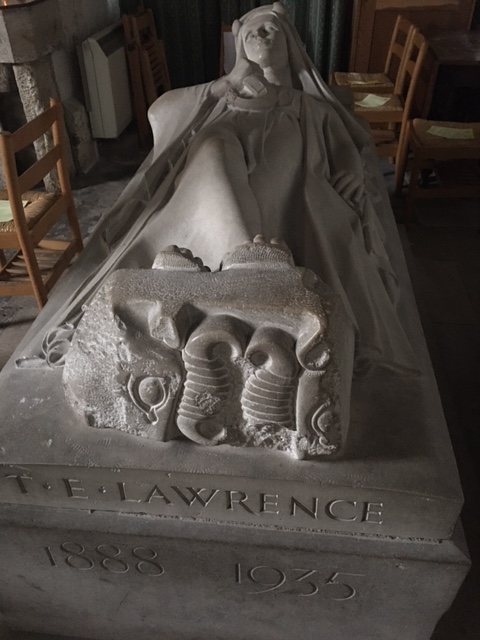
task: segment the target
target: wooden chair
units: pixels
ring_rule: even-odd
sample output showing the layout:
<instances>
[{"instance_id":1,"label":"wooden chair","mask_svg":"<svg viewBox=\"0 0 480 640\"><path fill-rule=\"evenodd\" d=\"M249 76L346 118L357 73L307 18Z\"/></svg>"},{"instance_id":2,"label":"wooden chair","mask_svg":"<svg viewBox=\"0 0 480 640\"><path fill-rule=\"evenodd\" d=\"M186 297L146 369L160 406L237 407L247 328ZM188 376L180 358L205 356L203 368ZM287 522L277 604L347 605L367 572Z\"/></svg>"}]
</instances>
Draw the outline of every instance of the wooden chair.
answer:
<instances>
[{"instance_id":1,"label":"wooden chair","mask_svg":"<svg viewBox=\"0 0 480 640\"><path fill-rule=\"evenodd\" d=\"M140 51L140 62L146 97L148 107L152 104L159 95L171 89L170 81L163 42L158 39L152 10L148 9L142 14L138 16L130 16L133 34L136 44Z\"/></svg>"},{"instance_id":2,"label":"wooden chair","mask_svg":"<svg viewBox=\"0 0 480 640\"><path fill-rule=\"evenodd\" d=\"M480 197L480 123L466 123L435 121L414 118L409 127L409 142L413 155L410 178L405 207L405 222L409 223L413 216L414 207L416 199L445 198L471 198ZM422 172L429 172L428 186L420 184ZM446 137L444 136L463 136L469 137Z\"/></svg>"},{"instance_id":3,"label":"wooden chair","mask_svg":"<svg viewBox=\"0 0 480 640\"><path fill-rule=\"evenodd\" d=\"M0 250L13 250L7 259L2 255L0 274L0 295L34 295L40 309L46 304L48 293L76 254L83 250L83 245L70 187L62 106L60 102L51 100L49 109L13 133L4 132L0 133L0 149L7 191L0 192L0 199L9 202L13 220L0 223ZM53 146L31 166L19 175L16 165L16 154L43 136L53 136ZM66 241L49 239L46 234L63 215L67 216L71 239ZM59 186L58 192L48 193L42 190L32 190L53 171Z\"/></svg>"},{"instance_id":4,"label":"wooden chair","mask_svg":"<svg viewBox=\"0 0 480 640\"><path fill-rule=\"evenodd\" d=\"M379 156L391 158L395 163L395 190L397 194L402 190L408 151L408 123L412 116L422 67L428 48L428 42L420 32L416 31L412 35L409 45L408 57L405 63L402 84L398 93L386 95L382 94L354 93L354 112L370 122L372 134ZM376 106L365 106L364 101L373 97L382 100L383 104Z\"/></svg>"},{"instance_id":5,"label":"wooden chair","mask_svg":"<svg viewBox=\"0 0 480 640\"><path fill-rule=\"evenodd\" d=\"M409 52L409 46L411 38L418 29L407 19L398 14L393 32L386 60L384 72L377 73L336 72L332 75L331 84L341 86L348 86L354 91L382 93L399 93L402 85L405 66Z\"/></svg>"},{"instance_id":6,"label":"wooden chair","mask_svg":"<svg viewBox=\"0 0 480 640\"><path fill-rule=\"evenodd\" d=\"M139 143L141 148L146 148L150 146L151 140L151 134L147 116L148 109L143 85L141 65L140 62L140 51L135 41L129 15L124 14L122 17L125 37L125 43L127 59L129 70L130 86Z\"/></svg>"},{"instance_id":7,"label":"wooden chair","mask_svg":"<svg viewBox=\"0 0 480 640\"><path fill-rule=\"evenodd\" d=\"M171 89L171 86L163 42L157 36L152 9L143 10L138 15L122 15L123 23L135 114L140 142L142 146L147 146L149 141L150 133L147 117L148 108L161 94Z\"/></svg>"}]
</instances>

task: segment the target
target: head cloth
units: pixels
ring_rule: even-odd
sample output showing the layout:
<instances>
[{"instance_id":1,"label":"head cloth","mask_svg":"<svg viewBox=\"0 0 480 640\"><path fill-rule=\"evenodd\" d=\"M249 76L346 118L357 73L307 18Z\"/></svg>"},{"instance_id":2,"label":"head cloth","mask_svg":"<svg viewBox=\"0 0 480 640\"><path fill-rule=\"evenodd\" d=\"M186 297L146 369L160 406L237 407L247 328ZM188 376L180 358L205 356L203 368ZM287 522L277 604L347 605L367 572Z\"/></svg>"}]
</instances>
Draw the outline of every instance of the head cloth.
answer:
<instances>
[{"instance_id":1,"label":"head cloth","mask_svg":"<svg viewBox=\"0 0 480 640\"><path fill-rule=\"evenodd\" d=\"M343 121L355 143L360 148L371 143L368 134L355 118L339 101L332 93L309 57L297 31L287 13L285 6L279 1L272 4L259 7L250 11L232 24L232 32L235 37L237 58L241 57L246 58L243 42L242 33L244 27L251 19L261 15L273 16L283 29L287 42L293 87L302 90L309 95L321 101L330 103L335 109Z\"/></svg>"}]
</instances>

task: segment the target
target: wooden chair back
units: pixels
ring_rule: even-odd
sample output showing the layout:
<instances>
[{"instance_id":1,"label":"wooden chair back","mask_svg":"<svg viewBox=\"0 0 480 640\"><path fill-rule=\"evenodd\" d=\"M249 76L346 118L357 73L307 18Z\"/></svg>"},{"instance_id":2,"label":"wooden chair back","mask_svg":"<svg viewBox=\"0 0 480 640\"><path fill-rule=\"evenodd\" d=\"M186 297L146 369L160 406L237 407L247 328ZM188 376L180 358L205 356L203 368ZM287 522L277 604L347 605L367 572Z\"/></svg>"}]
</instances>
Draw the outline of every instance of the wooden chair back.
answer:
<instances>
[{"instance_id":1,"label":"wooden chair back","mask_svg":"<svg viewBox=\"0 0 480 640\"><path fill-rule=\"evenodd\" d=\"M171 89L169 74L166 62L164 46L162 41L158 39L152 10L148 9L143 14L136 16L130 16L134 41L141 51L141 67L148 107L162 93Z\"/></svg>"},{"instance_id":2,"label":"wooden chair back","mask_svg":"<svg viewBox=\"0 0 480 640\"><path fill-rule=\"evenodd\" d=\"M386 102L379 106L366 106L361 103L366 94L354 93L356 101L355 112L364 117L372 124L372 133L379 155L390 158L395 161L395 189L398 194L403 184L408 148L408 123L411 118L421 113L414 113L416 93L425 58L428 50L428 42L420 31L416 30L411 33L401 82L398 93L385 96Z\"/></svg>"},{"instance_id":3,"label":"wooden chair back","mask_svg":"<svg viewBox=\"0 0 480 640\"><path fill-rule=\"evenodd\" d=\"M75 255L84 249L71 191L62 104L51 99L50 108L14 132L0 132L0 150L6 185L6 192L0 193L0 199L8 200L13 220L0 223L0 250L14 250L8 260L3 256L0 274L0 295L34 295L40 308L46 303L48 293ZM17 169L16 155L39 140L46 151L29 167L20 174ZM71 238L65 241L49 239L45 237L62 215L67 215ZM58 184L55 192L48 193L45 189L37 190L42 181L49 185Z\"/></svg>"},{"instance_id":4,"label":"wooden chair back","mask_svg":"<svg viewBox=\"0 0 480 640\"><path fill-rule=\"evenodd\" d=\"M404 104L404 120L410 118L412 106L414 105L415 94L418 88L418 84L422 68L428 48L428 42L423 34L418 30L412 35L408 50L408 55L405 61L403 76L399 85L398 95L402 97Z\"/></svg>"},{"instance_id":5,"label":"wooden chair back","mask_svg":"<svg viewBox=\"0 0 480 640\"><path fill-rule=\"evenodd\" d=\"M397 94L403 81L403 75L411 38L413 34L417 29L409 20L401 15L397 15L385 61L384 71L376 73L340 72L335 72L330 76L329 85L347 86L354 91L369 92L385 94Z\"/></svg>"},{"instance_id":6,"label":"wooden chair back","mask_svg":"<svg viewBox=\"0 0 480 640\"><path fill-rule=\"evenodd\" d=\"M130 75L134 108L140 142L141 146L147 146L150 136L147 115L148 108L161 94L171 89L170 79L163 42L158 39L152 9L145 10L143 6L140 14L122 16Z\"/></svg>"},{"instance_id":7,"label":"wooden chair back","mask_svg":"<svg viewBox=\"0 0 480 640\"><path fill-rule=\"evenodd\" d=\"M398 14L392 36L391 41L386 60L385 69L385 74L394 81L393 93L399 94L403 83L406 64L409 53L409 48L413 35L419 30L409 20L401 15Z\"/></svg>"},{"instance_id":8,"label":"wooden chair back","mask_svg":"<svg viewBox=\"0 0 480 640\"><path fill-rule=\"evenodd\" d=\"M409 124L412 118L421 114L421 106L424 102L425 88L420 91L424 96L416 102L417 93L420 89L420 83L421 75L424 63L428 50L428 41L420 31L416 31L411 38L409 56L405 63L404 76L400 94L404 102L402 116L397 137L396 172L395 190L396 194L400 194L403 184L407 162L408 148Z\"/></svg>"}]
</instances>

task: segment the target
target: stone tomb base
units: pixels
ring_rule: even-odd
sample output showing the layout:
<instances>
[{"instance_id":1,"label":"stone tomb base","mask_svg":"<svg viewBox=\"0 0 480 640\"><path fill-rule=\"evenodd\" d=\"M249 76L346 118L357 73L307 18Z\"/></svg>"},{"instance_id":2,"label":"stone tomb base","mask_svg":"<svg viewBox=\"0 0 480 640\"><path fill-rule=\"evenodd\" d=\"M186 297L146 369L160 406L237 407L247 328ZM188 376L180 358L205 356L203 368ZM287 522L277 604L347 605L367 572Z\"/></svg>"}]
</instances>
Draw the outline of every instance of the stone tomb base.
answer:
<instances>
[{"instance_id":1,"label":"stone tomb base","mask_svg":"<svg viewBox=\"0 0 480 640\"><path fill-rule=\"evenodd\" d=\"M452 602L470 564L457 525L463 500L437 393L430 376L414 379L385 374L354 381L352 399L353 426L344 459L333 461L297 461L280 452L226 446L206 447L185 441L155 442L118 431L88 428L65 401L60 371L51 369L19 371L11 367L3 380L4 417L0 463L0 611L5 625L13 629L102 640L294 640L429 640L436 623ZM387 420L394 405L396 422ZM417 408L426 405L429 411L422 414Z\"/></svg>"},{"instance_id":2,"label":"stone tomb base","mask_svg":"<svg viewBox=\"0 0 480 640\"><path fill-rule=\"evenodd\" d=\"M447 609L466 572L468 560L455 539L441 542L293 531L164 519L148 515L116 514L84 510L7 507L4 511L0 536L2 552L1 605L9 628L63 635L114 640L150 639L183 640L291 640L295 638L322 640L428 640L440 615Z\"/></svg>"},{"instance_id":3,"label":"stone tomb base","mask_svg":"<svg viewBox=\"0 0 480 640\"><path fill-rule=\"evenodd\" d=\"M453 599L470 565L458 526L463 497L439 398L413 301L406 308L405 326L411 326L422 375L408 376L380 369L352 381L349 434L340 459L295 460L284 452L255 447L207 446L177 438L165 442L117 430L89 427L66 399L60 368L30 368L27 349L19 349L21 369L8 363L1 374L0 459L0 621L12 629L101 640L427 640ZM31 335L42 334L41 315Z\"/></svg>"}]
</instances>

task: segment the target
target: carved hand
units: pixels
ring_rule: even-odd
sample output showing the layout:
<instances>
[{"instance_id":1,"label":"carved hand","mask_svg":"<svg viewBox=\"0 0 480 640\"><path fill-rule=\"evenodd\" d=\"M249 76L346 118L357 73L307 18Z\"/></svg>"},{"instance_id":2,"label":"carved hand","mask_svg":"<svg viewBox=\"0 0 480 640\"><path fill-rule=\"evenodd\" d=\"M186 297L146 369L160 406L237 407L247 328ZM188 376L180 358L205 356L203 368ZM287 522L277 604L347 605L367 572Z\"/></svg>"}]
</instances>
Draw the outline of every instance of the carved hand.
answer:
<instances>
[{"instance_id":1,"label":"carved hand","mask_svg":"<svg viewBox=\"0 0 480 640\"><path fill-rule=\"evenodd\" d=\"M365 185L362 177L347 171L340 171L332 176L330 179L330 183L340 196L345 200L348 205L354 209L362 208L365 197Z\"/></svg>"},{"instance_id":2,"label":"carved hand","mask_svg":"<svg viewBox=\"0 0 480 640\"><path fill-rule=\"evenodd\" d=\"M212 97L217 98L223 97L228 90L232 89L238 92L245 91L254 97L258 97L267 92L266 83L261 68L255 63L241 57L237 62L232 71L227 75L214 82L210 90Z\"/></svg>"}]
</instances>

